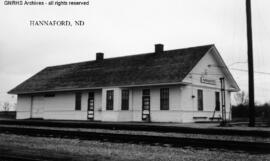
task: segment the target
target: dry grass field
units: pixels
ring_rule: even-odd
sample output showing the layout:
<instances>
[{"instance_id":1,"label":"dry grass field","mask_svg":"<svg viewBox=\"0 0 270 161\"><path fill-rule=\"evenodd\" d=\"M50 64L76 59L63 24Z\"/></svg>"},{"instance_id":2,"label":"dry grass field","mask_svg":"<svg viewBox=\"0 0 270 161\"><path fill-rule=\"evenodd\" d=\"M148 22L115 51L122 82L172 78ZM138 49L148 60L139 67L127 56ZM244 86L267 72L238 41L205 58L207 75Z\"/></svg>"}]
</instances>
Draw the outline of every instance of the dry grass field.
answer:
<instances>
[{"instance_id":1,"label":"dry grass field","mask_svg":"<svg viewBox=\"0 0 270 161\"><path fill-rule=\"evenodd\" d=\"M158 161L175 161L184 160L189 161L202 160L200 161L209 160L217 161L234 160L242 161L246 160L255 161L266 161L270 160L270 154L254 154L238 151L239 152L216 149L198 149L189 147L185 148L163 147L159 146L141 145L122 143L114 143L94 141L89 141L74 139L48 138L42 137L33 137L8 134L0 134L0 153L5 154L23 156L31 156L37 158L65 160L77 160L82 161L86 160L93 161L131 161L136 160L151 161L149 160Z\"/></svg>"}]
</instances>

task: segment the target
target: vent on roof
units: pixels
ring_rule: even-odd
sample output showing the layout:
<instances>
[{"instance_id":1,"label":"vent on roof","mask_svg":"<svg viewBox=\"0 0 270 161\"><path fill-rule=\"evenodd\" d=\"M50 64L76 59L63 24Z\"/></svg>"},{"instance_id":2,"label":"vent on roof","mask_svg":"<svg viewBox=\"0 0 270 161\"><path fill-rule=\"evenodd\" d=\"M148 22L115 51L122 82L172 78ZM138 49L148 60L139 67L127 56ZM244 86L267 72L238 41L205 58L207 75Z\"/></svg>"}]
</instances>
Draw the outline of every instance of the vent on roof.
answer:
<instances>
[{"instance_id":1,"label":"vent on roof","mask_svg":"<svg viewBox=\"0 0 270 161\"><path fill-rule=\"evenodd\" d=\"M164 50L164 45L162 44L155 44L155 54L162 54Z\"/></svg>"},{"instance_id":2,"label":"vent on roof","mask_svg":"<svg viewBox=\"0 0 270 161\"><path fill-rule=\"evenodd\" d=\"M96 53L96 61L102 61L104 58L104 53L98 52L100 53Z\"/></svg>"}]
</instances>

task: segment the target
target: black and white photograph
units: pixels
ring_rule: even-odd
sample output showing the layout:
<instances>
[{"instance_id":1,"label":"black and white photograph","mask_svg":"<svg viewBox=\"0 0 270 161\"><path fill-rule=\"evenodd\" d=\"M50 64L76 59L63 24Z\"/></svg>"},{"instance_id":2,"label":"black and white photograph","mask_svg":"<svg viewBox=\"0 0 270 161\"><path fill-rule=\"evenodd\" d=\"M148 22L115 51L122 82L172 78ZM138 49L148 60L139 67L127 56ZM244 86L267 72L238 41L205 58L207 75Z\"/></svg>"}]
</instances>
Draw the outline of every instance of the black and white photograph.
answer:
<instances>
[{"instance_id":1,"label":"black and white photograph","mask_svg":"<svg viewBox=\"0 0 270 161\"><path fill-rule=\"evenodd\" d=\"M270 161L270 62L270 0L264 0L59 0L0 0L0 161L154 161L244 161Z\"/></svg>"}]
</instances>

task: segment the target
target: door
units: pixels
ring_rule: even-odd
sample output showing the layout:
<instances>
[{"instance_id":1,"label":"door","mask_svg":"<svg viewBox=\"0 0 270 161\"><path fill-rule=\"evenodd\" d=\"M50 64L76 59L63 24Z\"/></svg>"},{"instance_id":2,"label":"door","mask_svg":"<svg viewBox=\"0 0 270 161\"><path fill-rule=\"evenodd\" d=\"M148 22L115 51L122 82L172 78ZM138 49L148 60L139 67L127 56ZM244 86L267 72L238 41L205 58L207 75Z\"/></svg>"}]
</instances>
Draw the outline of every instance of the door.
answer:
<instances>
[{"instance_id":1,"label":"door","mask_svg":"<svg viewBox=\"0 0 270 161\"><path fill-rule=\"evenodd\" d=\"M88 120L94 120L94 92L89 92L88 100L88 104L87 117Z\"/></svg>"},{"instance_id":2,"label":"door","mask_svg":"<svg viewBox=\"0 0 270 161\"><path fill-rule=\"evenodd\" d=\"M31 99L33 99L32 106L32 118L43 118L44 110L44 105L45 107L44 102L45 104L43 96L35 96Z\"/></svg>"},{"instance_id":3,"label":"door","mask_svg":"<svg viewBox=\"0 0 270 161\"><path fill-rule=\"evenodd\" d=\"M145 121L149 122L151 121L150 112L150 89L143 89L142 102L142 120Z\"/></svg>"}]
</instances>

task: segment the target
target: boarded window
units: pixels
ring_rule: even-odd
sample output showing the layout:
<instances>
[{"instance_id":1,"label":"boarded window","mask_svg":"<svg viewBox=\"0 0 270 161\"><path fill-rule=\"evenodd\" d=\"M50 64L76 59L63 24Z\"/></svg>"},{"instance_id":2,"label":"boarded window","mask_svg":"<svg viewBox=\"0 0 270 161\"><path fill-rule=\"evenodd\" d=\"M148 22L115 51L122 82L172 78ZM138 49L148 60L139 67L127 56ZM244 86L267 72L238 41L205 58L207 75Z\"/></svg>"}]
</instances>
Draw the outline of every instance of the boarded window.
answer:
<instances>
[{"instance_id":1,"label":"boarded window","mask_svg":"<svg viewBox=\"0 0 270 161\"><path fill-rule=\"evenodd\" d=\"M129 90L125 89L126 90L122 90L122 102L121 109L124 110L129 110Z\"/></svg>"},{"instance_id":2,"label":"boarded window","mask_svg":"<svg viewBox=\"0 0 270 161\"><path fill-rule=\"evenodd\" d=\"M198 90L197 92L198 104L198 109L199 111L203 111L203 91L202 90Z\"/></svg>"},{"instance_id":3,"label":"boarded window","mask_svg":"<svg viewBox=\"0 0 270 161\"><path fill-rule=\"evenodd\" d=\"M161 88L160 91L160 110L169 110L169 88Z\"/></svg>"},{"instance_id":4,"label":"boarded window","mask_svg":"<svg viewBox=\"0 0 270 161\"><path fill-rule=\"evenodd\" d=\"M81 110L81 93L76 93L75 96L75 110Z\"/></svg>"},{"instance_id":5,"label":"boarded window","mask_svg":"<svg viewBox=\"0 0 270 161\"><path fill-rule=\"evenodd\" d=\"M215 109L216 111L220 111L220 92L215 92Z\"/></svg>"},{"instance_id":6,"label":"boarded window","mask_svg":"<svg viewBox=\"0 0 270 161\"><path fill-rule=\"evenodd\" d=\"M109 90L107 91L106 106L106 110L113 110L113 101L114 97L113 94L114 96L114 91L113 90Z\"/></svg>"}]
</instances>

